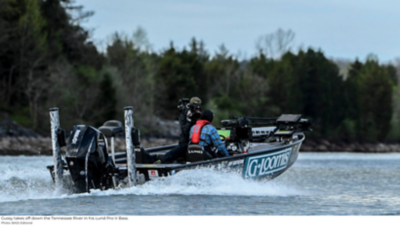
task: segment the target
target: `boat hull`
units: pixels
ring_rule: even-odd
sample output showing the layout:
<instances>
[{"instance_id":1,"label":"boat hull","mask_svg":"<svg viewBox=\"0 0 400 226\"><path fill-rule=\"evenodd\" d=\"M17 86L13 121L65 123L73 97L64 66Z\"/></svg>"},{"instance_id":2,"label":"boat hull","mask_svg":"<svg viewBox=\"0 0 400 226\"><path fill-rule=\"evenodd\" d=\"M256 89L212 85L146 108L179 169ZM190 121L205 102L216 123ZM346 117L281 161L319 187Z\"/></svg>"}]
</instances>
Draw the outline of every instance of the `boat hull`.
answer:
<instances>
[{"instance_id":1,"label":"boat hull","mask_svg":"<svg viewBox=\"0 0 400 226\"><path fill-rule=\"evenodd\" d=\"M247 153L234 155L232 156L190 163L182 164L136 164L137 180L137 184L142 184L148 181L163 177L171 176L183 170L191 170L201 168L213 168L219 170L225 170L237 172L245 179L257 179L270 180L276 178L292 166L296 161L298 157L301 145L305 138L303 133L297 140L287 144L281 143L253 143ZM123 179L127 177L128 173L125 160L126 158L126 153L119 153L115 155L117 163L114 170L113 177L109 179L121 182L118 184L110 185L98 187L93 187L90 189L99 188L103 190L127 186ZM71 179L71 175L68 168L65 163L63 170L63 175L64 187L69 189L74 193L88 192L88 189L80 189ZM154 148L146 150L151 154L157 154L166 152L174 147L174 145ZM54 181L54 166L48 166L48 168Z\"/></svg>"},{"instance_id":2,"label":"boat hull","mask_svg":"<svg viewBox=\"0 0 400 226\"><path fill-rule=\"evenodd\" d=\"M160 177L171 176L182 170L189 170L204 167L212 167L216 169L227 169L240 173L244 179L257 179L264 178L268 180L276 177L283 173L295 163L298 157L301 145L305 138L303 134L302 138L289 144L275 145L259 143L249 149L249 153L220 158L192 163L182 164L136 164L136 169L140 174L144 175L146 181L148 181ZM154 149L150 151L157 154L157 149Z\"/></svg>"}]
</instances>

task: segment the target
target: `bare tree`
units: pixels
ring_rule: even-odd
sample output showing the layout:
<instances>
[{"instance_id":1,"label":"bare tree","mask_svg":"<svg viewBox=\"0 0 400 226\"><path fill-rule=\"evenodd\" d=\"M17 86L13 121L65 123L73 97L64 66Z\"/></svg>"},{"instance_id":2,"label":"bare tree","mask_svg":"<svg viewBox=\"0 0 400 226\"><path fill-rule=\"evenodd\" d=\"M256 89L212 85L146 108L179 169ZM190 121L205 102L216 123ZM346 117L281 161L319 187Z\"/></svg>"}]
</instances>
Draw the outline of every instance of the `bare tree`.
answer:
<instances>
[{"instance_id":1,"label":"bare tree","mask_svg":"<svg viewBox=\"0 0 400 226\"><path fill-rule=\"evenodd\" d=\"M123 106L134 106L135 115L145 120L154 114L154 99L156 91L161 92L160 87L164 84L157 84L155 80L158 65L154 61L151 52L150 54L151 46L148 40L146 33L140 26L134 33L133 37L129 38L125 33L114 33L110 43L107 48L107 54L111 67L106 68L113 78L113 82L116 88L116 93L118 101L117 109L122 109Z\"/></svg>"},{"instance_id":2,"label":"bare tree","mask_svg":"<svg viewBox=\"0 0 400 226\"><path fill-rule=\"evenodd\" d=\"M264 35L264 36L259 37L259 38L256 43L256 47L259 52L262 53L268 57L274 58L277 59L281 57L285 52L290 51L295 35L293 31L289 29L290 30L285 31L279 28L276 32Z\"/></svg>"},{"instance_id":3,"label":"bare tree","mask_svg":"<svg viewBox=\"0 0 400 226\"><path fill-rule=\"evenodd\" d=\"M221 87L223 87L224 93L228 96L230 96L230 92L232 88L232 84L235 84L238 79L237 67L238 67L234 60L233 61L233 57L229 52L228 50L223 43L219 47L217 52L216 52L213 60L217 61L219 64L223 66L223 73L220 78L216 80L215 84L213 86L211 93L217 90L221 90Z\"/></svg>"},{"instance_id":4,"label":"bare tree","mask_svg":"<svg viewBox=\"0 0 400 226\"><path fill-rule=\"evenodd\" d=\"M142 51L148 52L152 50L152 46L149 41L147 36L147 32L141 27L140 26L135 30L137 31L134 31L132 39L133 39L133 43Z\"/></svg>"},{"instance_id":5,"label":"bare tree","mask_svg":"<svg viewBox=\"0 0 400 226\"><path fill-rule=\"evenodd\" d=\"M95 71L90 72L77 72L77 69L70 64L61 59L52 64L50 68L51 73L50 80L51 87L49 87L48 94L48 102L50 106L57 106L62 104L64 115L64 122L68 122L72 124L83 123L93 123L93 119L103 112L107 106L96 106L100 91L99 84L102 79L103 75L99 74ZM90 77L89 73L95 73L94 77Z\"/></svg>"}]
</instances>

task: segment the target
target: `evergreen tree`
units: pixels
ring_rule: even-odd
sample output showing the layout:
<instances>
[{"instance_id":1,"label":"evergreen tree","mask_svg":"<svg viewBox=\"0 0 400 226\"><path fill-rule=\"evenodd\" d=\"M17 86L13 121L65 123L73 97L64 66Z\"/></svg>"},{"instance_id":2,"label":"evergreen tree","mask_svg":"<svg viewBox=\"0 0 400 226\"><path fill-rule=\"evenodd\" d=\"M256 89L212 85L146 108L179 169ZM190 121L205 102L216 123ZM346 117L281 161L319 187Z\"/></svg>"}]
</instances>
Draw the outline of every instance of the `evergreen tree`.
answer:
<instances>
[{"instance_id":1,"label":"evergreen tree","mask_svg":"<svg viewBox=\"0 0 400 226\"><path fill-rule=\"evenodd\" d=\"M368 59L360 73L360 102L362 114L361 121L361 128L363 133L369 141L384 141L390 129L390 122L392 114L392 88L393 84L391 79L385 68L380 66L377 61Z\"/></svg>"},{"instance_id":2,"label":"evergreen tree","mask_svg":"<svg viewBox=\"0 0 400 226\"><path fill-rule=\"evenodd\" d=\"M174 47L172 46L163 53L159 63L159 69L157 74L156 81L163 84L165 93L158 96L157 99L159 100L160 106L165 110L162 112L158 112L159 116L172 119L172 118L176 118L176 110L170 106L176 106L178 100L185 97L202 96L202 93L207 87L201 87L202 82L201 79L204 79L203 64L197 55L195 49L190 52L186 50L176 51Z\"/></svg>"},{"instance_id":3,"label":"evergreen tree","mask_svg":"<svg viewBox=\"0 0 400 226\"><path fill-rule=\"evenodd\" d=\"M280 114L285 113L302 113L304 117L312 117L316 122L314 127L316 131L314 136L319 134L325 136L335 129L345 117L343 104L344 102L344 96L342 92L344 85L336 65L324 57L322 53L310 49L306 52L300 51L297 56L289 52L284 55L281 60L276 62L268 77L269 86L270 88L268 93L270 100L270 105L278 107Z\"/></svg>"},{"instance_id":4,"label":"evergreen tree","mask_svg":"<svg viewBox=\"0 0 400 226\"><path fill-rule=\"evenodd\" d=\"M99 126L103 124L105 121L109 120L116 119L116 104L117 106L116 92L115 88L113 86L111 75L109 73L105 73L102 80L99 85L99 87L100 93L95 106L94 106L96 114L95 125Z\"/></svg>"}]
</instances>

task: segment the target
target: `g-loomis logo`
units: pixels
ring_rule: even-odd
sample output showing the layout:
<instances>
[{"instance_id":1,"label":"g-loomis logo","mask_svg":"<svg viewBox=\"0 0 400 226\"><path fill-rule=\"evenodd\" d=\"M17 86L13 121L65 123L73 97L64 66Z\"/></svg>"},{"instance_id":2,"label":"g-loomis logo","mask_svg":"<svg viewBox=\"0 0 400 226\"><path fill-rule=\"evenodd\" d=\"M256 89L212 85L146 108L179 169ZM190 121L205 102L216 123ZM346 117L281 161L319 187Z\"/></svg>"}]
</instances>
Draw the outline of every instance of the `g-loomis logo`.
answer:
<instances>
[{"instance_id":1,"label":"g-loomis logo","mask_svg":"<svg viewBox=\"0 0 400 226\"><path fill-rule=\"evenodd\" d=\"M244 178L255 178L268 175L281 170L287 167L291 153L293 148L291 147L274 153L255 156L247 158L245 164L243 174Z\"/></svg>"}]
</instances>

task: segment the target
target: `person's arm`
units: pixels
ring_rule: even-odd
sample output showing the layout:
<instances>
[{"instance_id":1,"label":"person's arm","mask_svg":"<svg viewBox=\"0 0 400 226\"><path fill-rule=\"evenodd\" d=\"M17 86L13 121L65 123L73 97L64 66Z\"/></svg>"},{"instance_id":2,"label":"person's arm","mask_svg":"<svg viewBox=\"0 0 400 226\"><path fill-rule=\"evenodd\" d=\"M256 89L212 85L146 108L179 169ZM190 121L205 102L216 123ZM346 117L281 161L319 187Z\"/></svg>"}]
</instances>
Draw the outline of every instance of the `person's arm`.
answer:
<instances>
[{"instance_id":1,"label":"person's arm","mask_svg":"<svg viewBox=\"0 0 400 226\"><path fill-rule=\"evenodd\" d=\"M179 117L179 121L181 132L181 136L180 143L184 142L184 144L187 144L189 141L189 135L192 124L192 122L188 121L187 118L188 110L185 110L185 111L181 113Z\"/></svg>"},{"instance_id":2,"label":"person's arm","mask_svg":"<svg viewBox=\"0 0 400 226\"><path fill-rule=\"evenodd\" d=\"M179 122L181 129L181 131L186 124L187 122L186 116L187 110L183 111L179 116Z\"/></svg>"},{"instance_id":3,"label":"person's arm","mask_svg":"<svg viewBox=\"0 0 400 226\"><path fill-rule=\"evenodd\" d=\"M187 122L186 116L183 116L182 122L181 125L181 130L182 134L183 134L187 137L189 136L190 130L192 126L192 123L188 121Z\"/></svg>"},{"instance_id":4,"label":"person's arm","mask_svg":"<svg viewBox=\"0 0 400 226\"><path fill-rule=\"evenodd\" d=\"M217 131L215 127L211 126L209 127L211 127L210 132L211 130L210 137L211 135L211 139L214 145L218 150L221 153L226 156L230 156L229 155L226 148L224 144L221 140Z\"/></svg>"}]
</instances>

